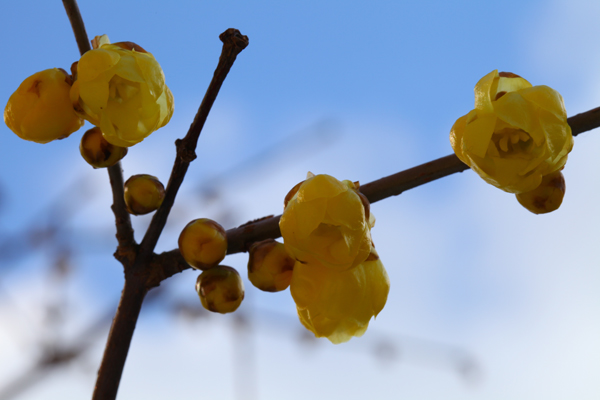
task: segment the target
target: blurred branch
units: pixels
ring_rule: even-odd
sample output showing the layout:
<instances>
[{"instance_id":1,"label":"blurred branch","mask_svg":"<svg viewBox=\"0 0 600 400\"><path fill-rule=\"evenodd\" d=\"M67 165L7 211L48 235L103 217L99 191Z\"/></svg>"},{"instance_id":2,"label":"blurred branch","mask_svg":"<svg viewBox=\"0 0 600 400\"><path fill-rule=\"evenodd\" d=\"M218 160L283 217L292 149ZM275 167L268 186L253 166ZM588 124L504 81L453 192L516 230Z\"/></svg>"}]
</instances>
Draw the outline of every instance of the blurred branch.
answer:
<instances>
[{"instance_id":1,"label":"blurred branch","mask_svg":"<svg viewBox=\"0 0 600 400\"><path fill-rule=\"evenodd\" d=\"M41 355L36 363L12 381L6 386L0 389L0 400L7 400L15 397L38 383L54 370L58 367L64 366L81 357L91 346L95 337L104 332L111 319L113 312L113 306L106 312L89 325L72 341L64 345L45 346L42 350Z\"/></svg>"},{"instance_id":2,"label":"blurred branch","mask_svg":"<svg viewBox=\"0 0 600 400\"><path fill-rule=\"evenodd\" d=\"M201 193L209 196L215 193L217 186L222 186L227 180L240 179L240 175L251 176L256 176L258 169L277 158L284 159L287 163L292 162L295 155L297 158L304 157L309 151L312 155L317 151L323 150L327 145L332 143L339 136L341 129L339 122L331 118L321 118L300 130L285 136L281 139L271 144L252 155L244 159L239 161L227 169L204 179L203 180L197 190Z\"/></svg>"},{"instance_id":3,"label":"blurred branch","mask_svg":"<svg viewBox=\"0 0 600 400\"><path fill-rule=\"evenodd\" d=\"M372 203L400 194L408 190L449 175L469 169L470 168L453 154L374 181L360 186L360 190L368 199ZM264 217L247 223L227 231L228 247L227 254L245 252L252 243L270 238L278 238L282 236L278 225L281 215ZM177 248L156 256L152 275L148 282L149 287L158 286L161 281L190 267L183 258ZM600 127L600 107L568 118L568 122L574 136L587 131Z\"/></svg>"}]
</instances>

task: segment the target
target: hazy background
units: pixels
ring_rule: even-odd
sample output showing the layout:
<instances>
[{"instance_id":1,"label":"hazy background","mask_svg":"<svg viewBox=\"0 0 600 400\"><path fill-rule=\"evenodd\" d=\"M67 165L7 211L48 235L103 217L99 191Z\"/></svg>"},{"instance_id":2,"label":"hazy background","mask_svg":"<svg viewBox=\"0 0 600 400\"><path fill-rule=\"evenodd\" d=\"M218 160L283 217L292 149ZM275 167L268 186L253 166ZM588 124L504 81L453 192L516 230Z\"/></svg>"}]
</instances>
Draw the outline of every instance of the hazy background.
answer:
<instances>
[{"instance_id":1,"label":"hazy background","mask_svg":"<svg viewBox=\"0 0 600 400\"><path fill-rule=\"evenodd\" d=\"M452 153L447 134L455 120L473 108L473 86L492 69L520 74L532 83L549 85L562 93L569 116L600 106L599 2L592 0L506 1L167 1L111 1L79 3L89 36L108 34L112 41L134 41L152 53L161 64L176 101L171 123L134 147L123 161L124 178L141 173L154 174L166 184L175 154L174 140L185 135L215 68L221 47L218 35L232 26L250 37L250 46L239 56L218 97L199 142L197 161L193 162L156 251L175 249L179 232L192 218L209 217L230 228L260 216L281 213L284 194L310 171L365 183ZM224 316L204 313L194 289L197 272L188 270L164 282L142 311L119 391L121 399L446 399L600 399L600 215L599 209L600 132L579 134L564 172L568 189L563 205L556 213L538 217L523 209L513 196L488 185L469 170L372 205L378 223L371 233L392 282L387 306L363 337L335 347L325 339L313 340L298 321L290 293L264 294L246 281L246 253L227 257L224 263L238 269L246 282L246 299L237 313ZM78 154L79 139L88 126L65 140L44 145L23 141L0 123L0 389L29 387L15 399L89 399L109 326L123 283L122 266L112 257L116 244L107 171L91 169ZM60 0L4 3L0 19L2 66L0 100L4 102L28 75L52 67L68 68L80 56ZM42 357L73 345L79 350L71 363L50 363L58 368L31 370ZM151 217L132 217L139 241Z\"/></svg>"}]
</instances>

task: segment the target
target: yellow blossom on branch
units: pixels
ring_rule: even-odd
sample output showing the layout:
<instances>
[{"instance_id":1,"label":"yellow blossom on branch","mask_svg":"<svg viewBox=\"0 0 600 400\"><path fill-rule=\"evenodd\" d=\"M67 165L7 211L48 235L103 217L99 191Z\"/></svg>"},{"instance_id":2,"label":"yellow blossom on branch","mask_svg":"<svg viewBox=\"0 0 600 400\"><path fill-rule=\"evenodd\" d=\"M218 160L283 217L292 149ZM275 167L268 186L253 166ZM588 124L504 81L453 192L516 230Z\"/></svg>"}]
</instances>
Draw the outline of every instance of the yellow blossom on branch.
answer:
<instances>
[{"instance_id":1,"label":"yellow blossom on branch","mask_svg":"<svg viewBox=\"0 0 600 400\"><path fill-rule=\"evenodd\" d=\"M36 73L26 79L10 97L4 111L4 120L7 126L16 134L23 139L40 143L47 143L54 140L65 138L83 126L84 120L78 117L73 110L69 97L69 92L71 88L71 78L64 70L53 68Z\"/></svg>"},{"instance_id":2,"label":"yellow blossom on branch","mask_svg":"<svg viewBox=\"0 0 600 400\"><path fill-rule=\"evenodd\" d=\"M140 142L149 135L169 122L174 108L173 97L165 82L163 71L153 55L131 42L110 43L107 35L95 39L97 48L89 51L82 56L76 67L76 80L72 87L70 95L73 106L80 116L100 127L107 141L115 146L128 147Z\"/></svg>"},{"instance_id":3,"label":"yellow blossom on branch","mask_svg":"<svg viewBox=\"0 0 600 400\"><path fill-rule=\"evenodd\" d=\"M286 249L291 256L301 263L314 263L338 270L345 270L355 267L366 259L371 249L371 241L368 208L368 202L359 195L354 184L349 181L340 181L329 175L313 175L309 173L308 179L292 190L279 224Z\"/></svg>"},{"instance_id":4,"label":"yellow blossom on branch","mask_svg":"<svg viewBox=\"0 0 600 400\"><path fill-rule=\"evenodd\" d=\"M294 268L290 289L295 302L300 320L305 327L314 333L316 337L327 337L332 343L337 344L348 341L353 337L359 337L365 332L372 317L376 317L385 305L389 291L390 283L387 273L377 254L373 248L369 258L354 268L346 271L337 271L318 264L304 264L297 262Z\"/></svg>"},{"instance_id":5,"label":"yellow blossom on branch","mask_svg":"<svg viewBox=\"0 0 600 400\"><path fill-rule=\"evenodd\" d=\"M475 87L475 109L457 120L450 133L450 141L456 155L487 182L505 191L516 194L531 191L540 185L542 177L562 169L573 146L573 138L569 127L562 97L558 92L546 86L533 86L520 76L495 70L483 77Z\"/></svg>"}]
</instances>

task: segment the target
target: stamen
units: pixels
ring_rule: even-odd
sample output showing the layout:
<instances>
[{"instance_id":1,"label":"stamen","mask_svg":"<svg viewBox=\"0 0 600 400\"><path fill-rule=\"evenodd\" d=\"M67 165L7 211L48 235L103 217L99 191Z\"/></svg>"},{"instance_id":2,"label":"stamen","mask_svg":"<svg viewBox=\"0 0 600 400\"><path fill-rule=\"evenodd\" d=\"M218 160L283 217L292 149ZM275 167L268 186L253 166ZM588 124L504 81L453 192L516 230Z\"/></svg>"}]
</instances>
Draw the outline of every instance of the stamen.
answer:
<instances>
[{"instance_id":1,"label":"stamen","mask_svg":"<svg viewBox=\"0 0 600 400\"><path fill-rule=\"evenodd\" d=\"M499 144L499 145L502 151L507 152L508 152L508 135L503 135L501 139L500 137Z\"/></svg>"},{"instance_id":2,"label":"stamen","mask_svg":"<svg viewBox=\"0 0 600 400\"><path fill-rule=\"evenodd\" d=\"M527 142L530 138L530 137L526 132L522 131L518 131L519 137L523 142Z\"/></svg>"}]
</instances>

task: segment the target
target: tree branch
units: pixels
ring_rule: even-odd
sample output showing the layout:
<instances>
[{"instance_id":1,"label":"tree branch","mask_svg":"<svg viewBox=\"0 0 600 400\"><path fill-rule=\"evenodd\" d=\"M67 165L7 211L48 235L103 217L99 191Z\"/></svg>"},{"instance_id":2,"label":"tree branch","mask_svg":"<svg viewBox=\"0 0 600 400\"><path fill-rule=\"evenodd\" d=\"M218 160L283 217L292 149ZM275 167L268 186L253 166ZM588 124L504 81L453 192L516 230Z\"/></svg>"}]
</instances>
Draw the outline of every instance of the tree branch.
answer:
<instances>
[{"instance_id":1,"label":"tree branch","mask_svg":"<svg viewBox=\"0 0 600 400\"><path fill-rule=\"evenodd\" d=\"M154 215L140 246L140 253L142 258L147 259L152 253L164 227L178 191L182 183L190 163L196 158L195 151L200 134L213 104L225 79L238 55L249 43L247 36L243 36L238 30L230 28L220 35L220 39L223 43L222 53L212 79L193 122L190 127L188 132L184 139L176 141L177 155L166 190L165 197L161 206Z\"/></svg>"},{"instance_id":2,"label":"tree branch","mask_svg":"<svg viewBox=\"0 0 600 400\"><path fill-rule=\"evenodd\" d=\"M133 238L129 214L125 210L123 195L123 181L120 163L109 169L114 200L113 209L115 213L119 246L115 255L125 266L125 285L117 312L110 332L99 372L93 397L94 400L106 400L115 399L136 324L145 295L150 287L147 283L152 272L159 269L153 261L155 257L153 251L163 229L174 201L191 161L195 158L195 149L202 129L212 106L223 83L237 56L248 44L248 38L235 29L229 29L219 36L223 43L223 48L216 70L195 118L185 138L177 141L177 155L162 205L155 214L138 250Z\"/></svg>"},{"instance_id":3,"label":"tree branch","mask_svg":"<svg viewBox=\"0 0 600 400\"><path fill-rule=\"evenodd\" d=\"M115 216L116 231L116 237L118 241L118 245L117 250L114 255L116 259L120 261L126 270L133 264L137 255L137 244L134 238L134 231L132 227L130 214L127 212L124 197L124 180L120 161L108 168L108 172L113 195L113 204L111 207Z\"/></svg>"},{"instance_id":4,"label":"tree branch","mask_svg":"<svg viewBox=\"0 0 600 400\"><path fill-rule=\"evenodd\" d=\"M147 292L145 280L137 276L126 274L125 282L117 312L112 324L107 343L98 375L92 399L95 400L106 400L115 399L135 328L141 309L144 298Z\"/></svg>"},{"instance_id":5,"label":"tree branch","mask_svg":"<svg viewBox=\"0 0 600 400\"><path fill-rule=\"evenodd\" d=\"M63 4L71 24L78 47L81 55L90 50L91 50L91 47L80 11L76 0L63 0Z\"/></svg>"},{"instance_id":6,"label":"tree branch","mask_svg":"<svg viewBox=\"0 0 600 400\"><path fill-rule=\"evenodd\" d=\"M412 168L374 181L360 186L360 190L368 199L372 203L400 194L405 191L449 175L469 169L469 167L452 154ZM252 243L270 238L276 239L282 236L278 225L281 215L265 217L245 224L227 231L228 247L227 254L246 252ZM154 270L149 281L149 287L158 286L161 281L190 267L183 258L178 249L174 249L160 254L156 257ZM600 107L571 117L567 120L572 130L573 136L600 127Z\"/></svg>"},{"instance_id":7,"label":"tree branch","mask_svg":"<svg viewBox=\"0 0 600 400\"><path fill-rule=\"evenodd\" d=\"M113 195L113 202L112 209L115 216L117 233L118 247L115 256L124 266L131 265L135 257L136 249L136 244L134 238L134 232L131 223L130 215L126 210L124 200L123 175L120 161L112 167L107 168ZM63 4L72 27L81 56L91 49L90 43L78 5L76 0L63 0Z\"/></svg>"}]
</instances>

